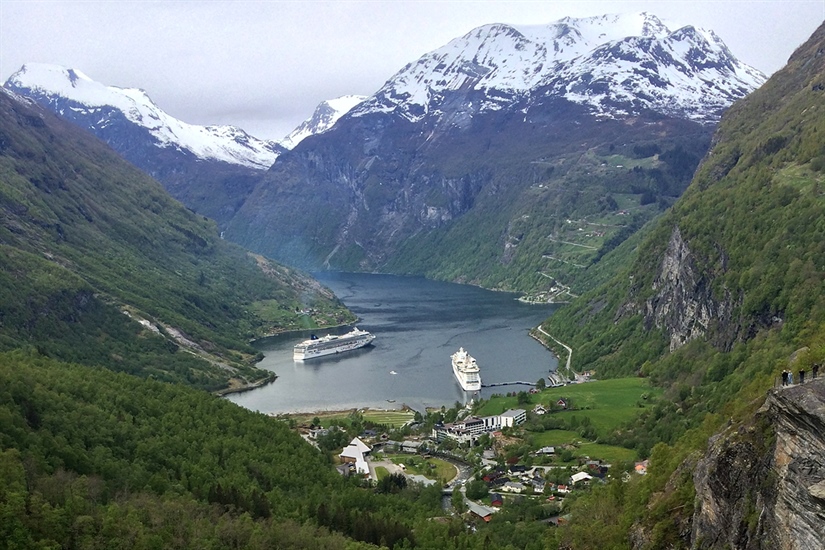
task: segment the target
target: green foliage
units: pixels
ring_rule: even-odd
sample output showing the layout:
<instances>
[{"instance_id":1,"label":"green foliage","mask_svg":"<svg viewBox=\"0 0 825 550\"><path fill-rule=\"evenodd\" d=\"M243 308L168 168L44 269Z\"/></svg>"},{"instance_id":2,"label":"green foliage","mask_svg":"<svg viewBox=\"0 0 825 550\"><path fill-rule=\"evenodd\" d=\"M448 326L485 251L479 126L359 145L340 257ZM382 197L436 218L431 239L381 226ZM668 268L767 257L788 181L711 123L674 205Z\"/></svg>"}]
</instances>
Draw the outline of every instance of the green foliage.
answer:
<instances>
[{"instance_id":1,"label":"green foliage","mask_svg":"<svg viewBox=\"0 0 825 550\"><path fill-rule=\"evenodd\" d=\"M0 355L0 511L2 540L24 547L89 546L168 547L195 546L271 547L278 546L342 548L348 541L342 536L375 544L412 542L411 525L439 511L440 488L400 488L394 496L380 495L347 482L332 469L325 456L306 443L282 422L241 408L203 392L94 368L60 363L34 354L18 351Z\"/></svg>"},{"instance_id":2,"label":"green foliage","mask_svg":"<svg viewBox=\"0 0 825 550\"><path fill-rule=\"evenodd\" d=\"M489 487L484 481L475 479L467 482L465 486L467 499L475 500L483 500L489 493Z\"/></svg>"},{"instance_id":3,"label":"green foliage","mask_svg":"<svg viewBox=\"0 0 825 550\"><path fill-rule=\"evenodd\" d=\"M152 179L128 164L92 137L51 115L3 94L0 98L0 328L0 350L30 344L55 357L213 389L226 386L230 377L249 382L267 375L251 367L257 353L248 343L251 338L306 325L301 309L313 310L315 323L340 324L353 318L329 292L304 276L250 254L220 238L214 223L181 207Z\"/></svg>"},{"instance_id":4,"label":"green foliage","mask_svg":"<svg viewBox=\"0 0 825 550\"><path fill-rule=\"evenodd\" d=\"M820 54L824 37L821 28L768 83L729 110L720 126L713 151L701 165L689 189L639 245L633 264L604 286L584 296L580 302L559 312L546 325L547 330L575 349L575 368L596 368L600 377L637 371L665 390L664 398L645 408L637 421L623 431L621 440L651 460L648 475L620 490L607 487L579 499L572 505L573 521L558 534L562 546L629 548L628 526L642 529L649 548L691 547L685 536L695 500L692 470L709 437L721 429L722 419L746 423L798 349L806 362L820 357L825 334L825 233L825 203L819 159L823 154L825 119L821 91L825 85L825 61ZM728 310L707 327L705 335L673 351L667 350L667 330L657 330L645 312L655 300L662 257L677 228L690 253L681 266L694 271L698 287L709 289L709 301ZM746 521L753 522L753 510L744 505ZM701 296L701 289L687 286L686 291ZM611 510L611 516L600 514L599 510Z\"/></svg>"}]
</instances>

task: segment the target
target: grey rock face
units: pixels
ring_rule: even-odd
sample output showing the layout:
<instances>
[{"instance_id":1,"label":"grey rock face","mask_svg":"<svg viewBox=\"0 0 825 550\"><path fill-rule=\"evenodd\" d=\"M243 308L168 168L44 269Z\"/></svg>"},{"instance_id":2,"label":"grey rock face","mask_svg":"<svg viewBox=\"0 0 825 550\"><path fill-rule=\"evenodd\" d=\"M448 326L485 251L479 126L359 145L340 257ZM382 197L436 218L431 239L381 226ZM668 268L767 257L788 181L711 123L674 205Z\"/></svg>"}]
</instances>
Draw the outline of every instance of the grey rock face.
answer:
<instances>
[{"instance_id":1,"label":"grey rock face","mask_svg":"<svg viewBox=\"0 0 825 550\"><path fill-rule=\"evenodd\" d=\"M674 227L667 249L662 261L659 272L653 284L656 294L645 303L645 322L648 327L664 328L669 335L671 352L695 338L706 335L714 322L724 327L729 324L733 307L729 293L725 292L725 298L721 300L714 298L709 277L696 266L695 258L682 236L678 227Z\"/></svg>"},{"instance_id":2,"label":"grey rock face","mask_svg":"<svg viewBox=\"0 0 825 550\"><path fill-rule=\"evenodd\" d=\"M695 473L696 500L692 531L692 549L718 548L811 550L823 548L825 541L825 411L825 381L820 379L803 385L772 390L752 425L729 430L712 439L707 455L700 461Z\"/></svg>"}]
</instances>

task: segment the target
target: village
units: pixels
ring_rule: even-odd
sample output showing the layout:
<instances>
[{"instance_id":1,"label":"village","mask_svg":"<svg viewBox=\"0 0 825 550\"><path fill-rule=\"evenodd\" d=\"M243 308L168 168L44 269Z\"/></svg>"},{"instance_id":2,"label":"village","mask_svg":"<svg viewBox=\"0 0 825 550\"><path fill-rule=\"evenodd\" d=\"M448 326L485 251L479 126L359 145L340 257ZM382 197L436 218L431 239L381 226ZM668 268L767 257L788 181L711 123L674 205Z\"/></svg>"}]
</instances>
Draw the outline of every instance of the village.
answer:
<instances>
[{"instance_id":1,"label":"village","mask_svg":"<svg viewBox=\"0 0 825 550\"><path fill-rule=\"evenodd\" d=\"M466 516L468 521L491 521L494 515L509 506L531 504L541 508L541 519L553 524L564 523L564 500L614 476L626 481L646 473L647 460L638 460L631 450L595 446L580 436L593 430L592 416L597 419L601 413L590 399L551 396L560 388L549 388L544 391L520 392L495 397L488 401L421 413L409 411L407 417L400 415L396 425L369 420L372 411L354 411L342 418L296 426L307 441L334 456L338 472L367 486L379 488L391 483L441 487L445 511ZM552 437L571 431L542 428L556 426L569 429L571 423L583 427L568 443L546 444ZM508 407L497 414L482 414L511 402L531 406L523 408ZM600 450L600 456L584 454L590 448ZM636 394L645 388L633 386ZM586 414L577 420L573 413ZM576 401L588 408L577 408ZM606 387L603 391L612 391L617 388Z\"/></svg>"}]
</instances>

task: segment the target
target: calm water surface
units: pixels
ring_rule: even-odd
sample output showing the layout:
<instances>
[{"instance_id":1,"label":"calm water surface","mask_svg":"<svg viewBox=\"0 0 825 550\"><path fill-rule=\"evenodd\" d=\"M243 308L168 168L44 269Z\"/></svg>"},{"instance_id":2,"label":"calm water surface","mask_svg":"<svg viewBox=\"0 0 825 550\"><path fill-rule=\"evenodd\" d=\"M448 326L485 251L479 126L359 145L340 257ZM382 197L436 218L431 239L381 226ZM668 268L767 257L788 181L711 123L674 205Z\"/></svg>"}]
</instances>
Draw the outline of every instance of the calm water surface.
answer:
<instances>
[{"instance_id":1,"label":"calm water surface","mask_svg":"<svg viewBox=\"0 0 825 550\"><path fill-rule=\"evenodd\" d=\"M534 382L556 368L557 360L550 352L528 335L528 330L536 326L553 312L556 305L529 305L518 302L514 294L487 291L475 287L399 276L338 273L323 273L315 276L335 292L360 319L356 326L377 335L371 346L350 352L299 362L292 360L292 349L295 344L309 337L310 333L284 335L264 340L257 344L266 357L258 366L275 372L279 378L270 385L244 393L231 395L227 398L243 407L267 413L303 412L368 407L377 408L396 408L405 404L418 410L432 406L451 406L457 401L464 403L472 397L461 389L452 372L450 355L463 346L478 362L484 384L518 381ZM522 390L525 386L482 388L481 397ZM348 328L337 330L317 330L317 335L346 333Z\"/></svg>"}]
</instances>

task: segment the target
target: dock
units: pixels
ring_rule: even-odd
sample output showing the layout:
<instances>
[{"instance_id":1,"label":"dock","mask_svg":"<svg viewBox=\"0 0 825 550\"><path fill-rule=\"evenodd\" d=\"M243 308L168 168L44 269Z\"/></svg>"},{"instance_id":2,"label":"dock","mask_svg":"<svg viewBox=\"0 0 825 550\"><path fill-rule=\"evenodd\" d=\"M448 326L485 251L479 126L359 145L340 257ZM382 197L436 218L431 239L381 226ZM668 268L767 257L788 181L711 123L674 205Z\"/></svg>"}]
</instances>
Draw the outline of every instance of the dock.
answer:
<instances>
[{"instance_id":1,"label":"dock","mask_svg":"<svg viewBox=\"0 0 825 550\"><path fill-rule=\"evenodd\" d=\"M517 381L513 381L511 382L506 382L487 384L482 384L482 388L486 388L503 386L514 385L524 385L531 386L535 387L535 382Z\"/></svg>"}]
</instances>

